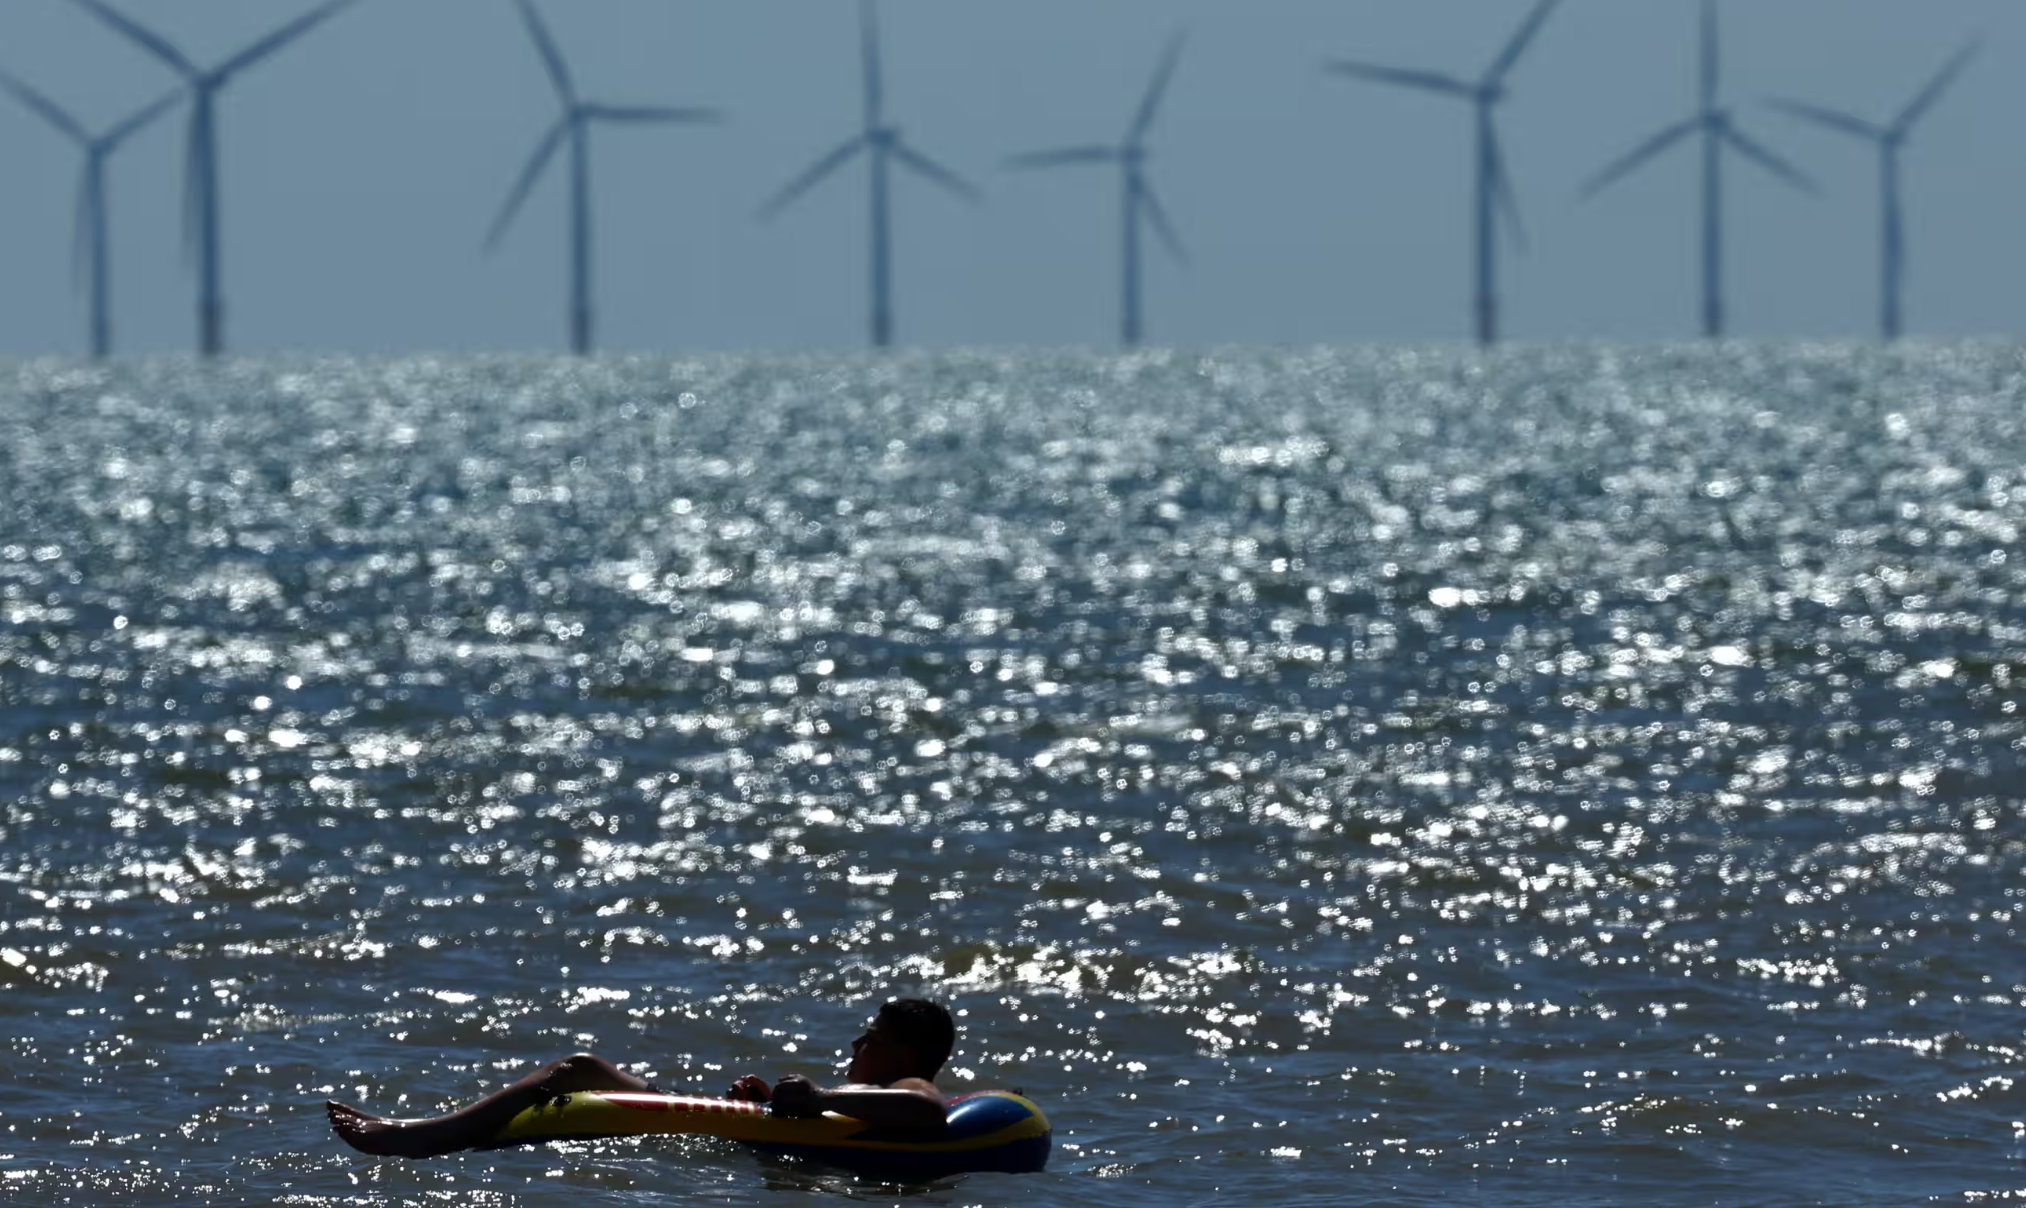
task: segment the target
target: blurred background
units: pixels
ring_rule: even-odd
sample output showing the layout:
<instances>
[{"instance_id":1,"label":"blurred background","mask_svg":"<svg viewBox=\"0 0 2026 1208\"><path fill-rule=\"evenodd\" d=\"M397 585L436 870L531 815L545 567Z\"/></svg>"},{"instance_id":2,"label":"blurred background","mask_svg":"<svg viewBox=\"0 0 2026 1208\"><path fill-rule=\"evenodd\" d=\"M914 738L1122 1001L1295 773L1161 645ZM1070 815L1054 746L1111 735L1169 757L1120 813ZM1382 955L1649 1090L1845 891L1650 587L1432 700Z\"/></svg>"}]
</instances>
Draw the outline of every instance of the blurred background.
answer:
<instances>
[{"instance_id":1,"label":"blurred background","mask_svg":"<svg viewBox=\"0 0 2026 1208\"><path fill-rule=\"evenodd\" d=\"M1450 99L1325 75L1334 56L1477 76L1530 7L1486 0L1030 0L884 0L889 109L911 142L986 190L975 207L903 175L895 194L898 339L926 346L1108 344L1117 330L1117 178L1113 171L1012 174L1002 161L1023 150L1119 139L1170 32L1192 34L1151 143L1153 177L1193 256L1185 268L1149 247L1148 339L1179 344L1430 341L1469 337L1470 109ZM495 254L480 251L485 230L557 108L532 42L504 0L363 1L231 83L219 106L227 320L234 352L543 350L565 344L566 190L561 172L544 179ZM857 6L837 0L553 0L542 8L586 98L616 103L722 106L723 126L601 129L593 135L600 345L622 350L845 348L864 340L866 186L857 166L767 225L754 218L763 199L858 127ZM1983 37L1983 52L1918 129L1907 153L1909 331L1950 336L2014 329L2026 254L2011 227L2026 198L2026 161L2010 132L2024 89L2009 63L2026 45L2026 10L2006 0L1755 0L1723 5L1724 93L1745 129L1814 176L1823 194L1809 198L1739 160L1727 165L1732 331L1758 337L1868 336L1875 328L1878 237L1874 150L1768 108L1767 96L1791 96L1887 121L1967 39ZM1615 156L1694 109L1697 6L1684 0L1569 0L1516 68L1500 122L1531 244L1502 263L1506 334L1524 340L1688 338L1696 331L1699 158L1683 146L1596 200L1577 203L1579 185ZM67 263L79 152L23 106L0 97L6 184L0 188L0 353L73 353L85 347L84 304ZM180 234L182 108L112 160L113 311L122 352L190 348L194 286ZM69 2L26 0L0 8L0 64L98 129L175 84L164 67ZM127 6L202 65L221 60L311 5L288 0L180 0Z\"/></svg>"}]
</instances>

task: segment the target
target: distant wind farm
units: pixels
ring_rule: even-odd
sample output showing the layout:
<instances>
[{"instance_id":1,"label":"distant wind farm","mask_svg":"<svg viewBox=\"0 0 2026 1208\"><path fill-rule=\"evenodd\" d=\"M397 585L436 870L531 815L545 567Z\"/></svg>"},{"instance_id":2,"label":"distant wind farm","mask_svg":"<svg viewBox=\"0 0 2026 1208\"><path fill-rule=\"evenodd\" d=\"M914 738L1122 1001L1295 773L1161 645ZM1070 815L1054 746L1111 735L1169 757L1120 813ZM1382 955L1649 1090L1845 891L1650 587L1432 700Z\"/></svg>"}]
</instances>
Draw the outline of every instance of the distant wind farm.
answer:
<instances>
[{"instance_id":1,"label":"distant wind farm","mask_svg":"<svg viewBox=\"0 0 2026 1208\"><path fill-rule=\"evenodd\" d=\"M1860 96L1826 104L1820 78L1767 73L1765 45L1733 29L1734 49L1756 53L1738 72L1759 99L1748 112L1731 98L1719 17L1738 24L1759 15L1712 0L1652 5L1642 24L1668 32L1641 53L1658 97L1675 95L1672 81L1692 82L1693 110L1646 135L1614 158L1589 158L1585 149L1624 116L1632 134L1671 115L1635 105L1589 104L1598 117L1590 133L1570 132L1551 104L1537 106L1533 88L1572 94L1570 41L1586 19L1602 12L1593 0L1522 0L1455 10L1485 17L1475 53L1490 56L1473 75L1439 69L1446 40L1419 45L1388 37L1375 20L1340 23L1327 41L1312 38L1307 48L1289 38L1282 60L1289 75L1314 83L1327 103L1355 113L1364 126L1350 138L1323 142L1313 116L1290 111L1280 127L1248 127L1290 164L1285 181L1253 168L1241 188L1228 189L1216 205L1203 196L1209 174L1183 170L1212 160L1212 139L1232 140L1235 122L1219 125L1201 97L1254 89L1257 80L1235 76L1218 58L1227 44L1205 35L1192 41L1178 30L1162 42L1114 37L1098 52L1105 69L1047 76L1047 106L991 99L1008 81L1050 74L1054 64L1030 48L1004 48L1004 64L980 60L1001 50L986 46L959 66L1001 118L991 136L971 144L970 160L991 162L1012 173L1047 173L1049 182L1033 184L1018 206L983 207L961 221L923 211L912 220L941 230L924 234L896 212L901 179L924 182L935 191L975 206L986 198L965 164L930 155L916 126L904 131L895 110L935 112L935 95L896 106L889 94L888 53L919 68L951 66L920 57L913 30L942 19L945 31L962 22L943 9L882 10L880 0L858 0L855 10L832 5L808 5L795 35L821 45L837 73L814 72L803 61L789 103L833 90L850 103L819 112L791 108L756 79L750 99L774 102L771 121L758 136L696 141L642 139L632 152L639 162L682 177L682 193L653 201L663 219L651 236L718 223L729 242L735 216L749 255L800 239L796 273L837 279L840 247L855 261L864 238L865 341L874 348L889 348L901 338L900 294L937 270L982 297L999 291L990 274L967 267L990 262L976 250L1032 243L1038 267L1044 245L1057 258L1027 291L1031 298L1042 288L1086 295L1099 292L1081 273L1102 274L1101 323L1071 307L1062 311L1096 338L1131 348L1148 340L1150 280L1162 331L1168 331L1168 312L1202 300L1204 277L1267 248L1291 248L1344 294L1389 295L1405 277L1455 281L1463 288L1440 304L1468 310L1468 333L1482 346L1507 338L1517 312L1522 333L1541 330L1530 284L1554 273L1557 258L1584 254L1574 243L1602 227L1630 231L1623 181L1664 171L1695 172L1692 193L1684 176L1670 177L1668 213L1677 215L1685 197L1698 216L1693 237L1663 246L1694 252L1666 274L1666 297L1685 287L1696 289L1693 330L1707 339L1725 338L1733 331L1728 275L1732 256L1750 270L1754 259L1730 246L1736 236L1763 238L1774 218L1733 217L1733 208L1752 199L1728 178L1730 166L1811 198L1812 207L1838 206L1848 223L1858 221L1841 194L1824 194L1815 175L1759 134L1753 111L1792 120L1789 128L1834 134L1845 147L1854 140L1872 149L1876 160L1876 333L1884 341L1907 334L1910 225L1904 157L1918 129L1924 141L1935 133L1933 116L1942 99L1959 85L1980 49L1988 52L1990 30L1944 58L1950 42L1936 46L1915 91L1894 110L1866 108ZM292 0L286 20L222 56L185 50L203 44L143 23L132 14L145 11L150 21L182 16L186 9L138 6L129 0L64 0L52 8L77 15L81 44L123 43L172 77L172 88L140 104L158 84L125 97L117 120L101 121L87 115L119 113L74 102L84 82L12 52L0 80L9 114L25 114L23 146L40 148L52 131L81 155L71 219L72 272L84 309L84 350L100 358L129 343L120 316L137 308L124 283L116 302L109 169L117 158L125 198L128 173L163 171L154 157L165 144L144 138L180 105L188 110L180 157L184 253L196 276L195 352L209 358L228 349L220 100L231 84L348 10L370 7L364 0ZM599 265L621 259L653 287L682 275L664 247L641 236L638 214L626 222L624 242L601 242L600 197L640 197L640 185L616 188L619 177L603 176L604 194L593 190L593 131L729 123L726 109L653 100L623 104L591 99L580 80L607 77L605 57L591 63L564 55L564 45L585 56L624 44L606 7L539 5L539 0L491 0L464 8L478 21L499 21L518 48L506 55L499 40L486 45L487 60L510 65L515 87L531 100L540 86L547 114L488 124L509 132L524 128L535 143L530 151L486 145L508 187L478 242L483 254L498 251L545 179L561 178L565 246L564 346L584 355L599 347ZM1457 223L1432 244L1427 236L1393 258L1391 278L1373 273L1358 259L1394 236L1367 217L1359 194L1343 196L1341 222L1333 228L1290 230L1276 210L1301 186L1296 174L1333 155L1342 179L1353 179L1369 194L1377 181L1397 195L1418 197L1428 181L1431 218L1450 214L1459 197L1467 198ZM829 181L861 166L866 172L862 229L856 199L848 199L851 229L815 240L809 200ZM853 128L768 194L753 170L811 134L822 138L818 120L843 109ZM1439 113L1423 119L1407 92L1462 102L1452 112L1470 114L1468 154L1448 162L1468 175L1440 186L1425 174L1443 160L1426 152L1465 151L1441 136L1442 128L1412 123L1454 120ZM307 141L235 161L234 192L242 187L239 171L276 171L283 155L312 160L327 148ZM1089 193L1072 208L1062 199L1075 184L1056 170L1103 168L1105 210L1097 210ZM1097 96L1116 95L1123 130L1100 117L1097 129L1117 131L1086 142L1074 141ZM1559 187L1569 235L1541 234L1549 175L1571 182ZM756 277L731 282L722 264L703 292L747 299L766 296ZM1534 198L1523 221L1512 151L1514 137L1536 139L1518 147ZM1247 33L1262 41L1279 36L1274 13L1263 11L1250 17ZM1051 244L1017 225L1039 209L1055 223ZM806 229L754 232L751 221L772 222L796 208ZM1860 265L1862 312L1869 310L1872 252L1839 260ZM1871 239L1867 189L1863 223L1837 228L1838 247L1860 232L1865 246ZM708 157L736 141L744 170L732 172ZM349 119L353 98L323 97L320 102ZM1157 260L1192 268L1187 290ZM1257 292L1276 288L1279 281L1262 271L1247 279ZM1971 105L1945 114L1944 127L1975 118ZM291 304L287 293L260 301L264 315ZM1937 322L1924 289L1912 301L1924 319ZM17 193L45 186L18 174L8 186ZM714 31L707 27L682 45L709 48ZM36 290L37 283L18 272L9 274L15 290ZM1111 273L1117 272L1117 318L1108 317ZM1936 167L1962 171L1961 156L1936 156ZM409 178L403 186L423 197L433 182ZM1675 157L1672 168L1652 166L1686 146L1695 158ZM1063 232L1080 228L1078 250L1069 253ZM899 255L900 228L908 227L910 258ZM1832 140L1816 140L1801 149L1834 152ZM1226 288L1220 306L1248 306ZM540 82L527 66L527 47L543 71ZM1190 242L1186 244L1175 213L1189 217ZM246 207L274 219L272 201ZM1679 47L1681 76L1675 76L1669 46ZM1156 141L1160 143L1160 189L1153 171ZM578 46L578 26L600 26L604 38L585 30ZM350 31L357 19L348 16L331 29ZM855 88L838 87L846 70L855 76ZM1071 58L1061 42L1036 42ZM1629 54L1605 65L1625 72ZM136 157L122 153L137 140L145 145ZM932 131L925 142L935 146L949 136ZM495 194L462 205L493 206ZM341 237L325 222L318 238ZM1810 48L1817 61L1830 60L1820 45ZM1259 211L1241 215L1233 197ZM526 157L513 176L510 155ZM1585 160L1603 165L1584 178ZM726 96L728 108L744 105L740 96ZM1645 186L1649 200L1660 185L1656 178ZM1401 273L1410 260L1428 269ZM1551 144L1520 128L1551 134ZM638 292L623 312L638 311ZM151 78L136 69L137 88ZM842 206L835 192L822 200ZM148 279L171 279L161 270Z\"/></svg>"}]
</instances>

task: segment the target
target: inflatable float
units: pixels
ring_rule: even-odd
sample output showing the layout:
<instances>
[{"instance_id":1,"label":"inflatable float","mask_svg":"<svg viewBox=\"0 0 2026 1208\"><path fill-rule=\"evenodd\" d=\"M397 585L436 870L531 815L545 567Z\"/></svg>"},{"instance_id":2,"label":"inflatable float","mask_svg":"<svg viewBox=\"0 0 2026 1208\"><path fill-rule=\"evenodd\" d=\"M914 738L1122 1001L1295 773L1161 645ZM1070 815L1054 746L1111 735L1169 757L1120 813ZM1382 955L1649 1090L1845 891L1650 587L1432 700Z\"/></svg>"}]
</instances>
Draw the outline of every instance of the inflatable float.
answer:
<instances>
[{"instance_id":1,"label":"inflatable float","mask_svg":"<svg viewBox=\"0 0 2026 1208\"><path fill-rule=\"evenodd\" d=\"M971 1172L1032 1173L1043 1169L1051 1146L1051 1129L1041 1110L1024 1096L1004 1091L986 1091L952 1097L948 1102L946 1127L938 1134L879 1127L834 1113L803 1119L773 1116L764 1104L709 1098L621 1092L577 1092L522 1111L504 1126L487 1148L562 1140L649 1135L709 1135L737 1141L768 1152L796 1156L859 1172L904 1181Z\"/></svg>"}]
</instances>

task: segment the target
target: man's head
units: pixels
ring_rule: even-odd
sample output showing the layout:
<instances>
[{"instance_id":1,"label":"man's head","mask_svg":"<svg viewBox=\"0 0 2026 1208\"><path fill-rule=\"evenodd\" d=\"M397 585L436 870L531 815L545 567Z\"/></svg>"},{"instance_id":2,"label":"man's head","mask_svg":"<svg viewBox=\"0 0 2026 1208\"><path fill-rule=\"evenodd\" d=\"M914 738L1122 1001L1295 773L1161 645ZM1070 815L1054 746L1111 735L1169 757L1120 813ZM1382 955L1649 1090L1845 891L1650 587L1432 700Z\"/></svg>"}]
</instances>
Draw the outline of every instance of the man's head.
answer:
<instances>
[{"instance_id":1,"label":"man's head","mask_svg":"<svg viewBox=\"0 0 2026 1208\"><path fill-rule=\"evenodd\" d=\"M846 1076L851 1082L885 1085L903 1078L932 1079L947 1060L954 1046L955 1026L946 1008L918 997L892 1000L881 1008L863 1034L854 1041Z\"/></svg>"}]
</instances>

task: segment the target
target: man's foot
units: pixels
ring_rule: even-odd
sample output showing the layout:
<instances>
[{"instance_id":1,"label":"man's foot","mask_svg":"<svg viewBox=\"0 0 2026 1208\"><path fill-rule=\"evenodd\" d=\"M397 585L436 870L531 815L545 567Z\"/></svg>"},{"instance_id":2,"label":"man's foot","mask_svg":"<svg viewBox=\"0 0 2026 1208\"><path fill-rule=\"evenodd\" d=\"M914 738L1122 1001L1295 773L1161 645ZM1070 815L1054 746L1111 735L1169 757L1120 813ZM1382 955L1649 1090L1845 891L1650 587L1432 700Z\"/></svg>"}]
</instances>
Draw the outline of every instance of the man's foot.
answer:
<instances>
[{"instance_id":1,"label":"man's foot","mask_svg":"<svg viewBox=\"0 0 2026 1208\"><path fill-rule=\"evenodd\" d=\"M352 1106L334 1101L327 1101L326 1110L333 1130L341 1139L359 1151L375 1155L417 1158L438 1156L461 1147L455 1144L446 1144L445 1130L433 1126L434 1121L393 1119L372 1115Z\"/></svg>"}]
</instances>

